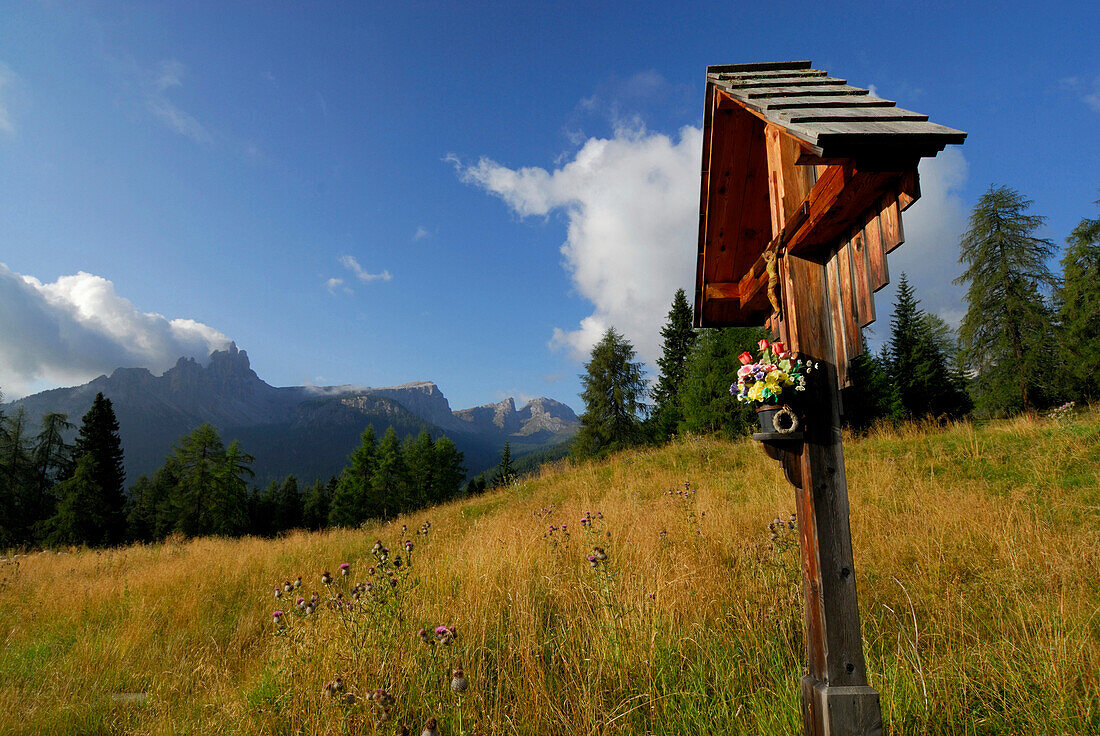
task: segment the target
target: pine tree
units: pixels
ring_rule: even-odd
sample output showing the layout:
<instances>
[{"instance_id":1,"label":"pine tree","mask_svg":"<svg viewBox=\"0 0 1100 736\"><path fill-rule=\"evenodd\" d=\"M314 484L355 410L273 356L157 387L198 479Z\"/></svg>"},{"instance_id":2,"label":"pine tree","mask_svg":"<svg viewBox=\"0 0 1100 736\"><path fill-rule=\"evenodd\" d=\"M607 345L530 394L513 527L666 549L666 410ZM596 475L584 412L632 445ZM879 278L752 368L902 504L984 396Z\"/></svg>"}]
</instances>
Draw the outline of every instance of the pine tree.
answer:
<instances>
[{"instance_id":1,"label":"pine tree","mask_svg":"<svg viewBox=\"0 0 1100 736\"><path fill-rule=\"evenodd\" d=\"M1100 398L1100 217L1093 219L1083 218L1067 239L1068 247L1061 262L1063 271L1061 287L1058 291L1059 343L1063 352L1063 359L1071 384L1072 396L1078 400L1095 401Z\"/></svg>"},{"instance_id":2,"label":"pine tree","mask_svg":"<svg viewBox=\"0 0 1100 736\"><path fill-rule=\"evenodd\" d=\"M744 436L758 425L753 405L738 402L729 389L737 380L736 372L741 365L737 357L744 351L756 352L758 341L767 335L761 328L722 328L702 331L689 357L681 390L681 408L684 415L678 431L700 434L720 433L728 438Z\"/></svg>"},{"instance_id":3,"label":"pine tree","mask_svg":"<svg viewBox=\"0 0 1100 736\"><path fill-rule=\"evenodd\" d=\"M415 439L411 437L406 439L403 452L408 468L410 487L410 503L412 508L422 508L433 502L437 491L437 483L435 462L434 443L429 433L422 429Z\"/></svg>"},{"instance_id":4,"label":"pine tree","mask_svg":"<svg viewBox=\"0 0 1100 736\"><path fill-rule=\"evenodd\" d=\"M104 539L108 544L121 541L125 532L124 458L119 431L119 427L111 402L101 392L96 395L89 411L84 415L75 444L74 459L77 463L85 455L90 455L94 461L92 465L96 474L95 480L101 494L102 516L107 527L104 531Z\"/></svg>"},{"instance_id":5,"label":"pine tree","mask_svg":"<svg viewBox=\"0 0 1100 736\"><path fill-rule=\"evenodd\" d=\"M278 531L285 531L298 528L302 525L302 498L297 479L294 475L288 475L281 485L277 497L277 523Z\"/></svg>"},{"instance_id":6,"label":"pine tree","mask_svg":"<svg viewBox=\"0 0 1100 736\"><path fill-rule=\"evenodd\" d=\"M369 424L361 434L359 446L354 450L349 458L349 464L342 473L332 495L328 515L328 524L333 526L350 527L357 527L372 516L378 515L370 502L373 498L371 487L373 477L377 467L377 443L373 427Z\"/></svg>"},{"instance_id":7,"label":"pine tree","mask_svg":"<svg viewBox=\"0 0 1100 736\"><path fill-rule=\"evenodd\" d=\"M435 443L434 447L436 482L436 495L432 499L432 503L440 503L456 497L460 494L467 472L463 466L464 456L451 439L446 436L441 436Z\"/></svg>"},{"instance_id":8,"label":"pine tree","mask_svg":"<svg viewBox=\"0 0 1100 736\"><path fill-rule=\"evenodd\" d=\"M46 542L52 545L65 544L99 546L110 543L109 533L112 525L111 510L102 503L104 492L98 481L104 475L97 466L94 453L86 452L78 459L72 477L58 485L57 491L60 497L56 512L44 525Z\"/></svg>"},{"instance_id":9,"label":"pine tree","mask_svg":"<svg viewBox=\"0 0 1100 736\"><path fill-rule=\"evenodd\" d=\"M492 486L495 487L510 485L516 480L517 474L512 459L510 448L510 442L506 441L502 450L501 457L492 479Z\"/></svg>"},{"instance_id":10,"label":"pine tree","mask_svg":"<svg viewBox=\"0 0 1100 736\"><path fill-rule=\"evenodd\" d=\"M217 494L216 486L219 481L219 473L226 454L224 445L215 427L205 422L180 440L171 459L178 471L178 482L173 494L173 500L176 506L175 521L176 530L188 536L195 536L211 533L213 526L212 512Z\"/></svg>"},{"instance_id":11,"label":"pine tree","mask_svg":"<svg viewBox=\"0 0 1100 736\"><path fill-rule=\"evenodd\" d=\"M680 390L686 374L688 358L697 338L693 325L693 313L683 289L677 289L665 325L661 331L663 340L662 357L658 358L660 374L652 393L654 407L650 422L654 439L665 441L674 434L683 417L680 402Z\"/></svg>"},{"instance_id":12,"label":"pine tree","mask_svg":"<svg viewBox=\"0 0 1100 736\"><path fill-rule=\"evenodd\" d=\"M394 427L390 425L378 446L375 470L371 480L370 517L379 516L386 518L404 512L410 508L408 470L403 456L401 444Z\"/></svg>"},{"instance_id":13,"label":"pine tree","mask_svg":"<svg viewBox=\"0 0 1100 736\"><path fill-rule=\"evenodd\" d=\"M883 355L878 356L865 352L849 361L848 370L852 386L844 390L842 402L844 411L842 418L844 425L858 432L868 430L875 422L897 420L905 416L897 387L890 374L889 360Z\"/></svg>"},{"instance_id":14,"label":"pine tree","mask_svg":"<svg viewBox=\"0 0 1100 736\"><path fill-rule=\"evenodd\" d=\"M640 414L644 413L646 406L643 401L646 389L641 363L634 362L635 352L632 345L611 326L593 349L590 360L585 364L586 373L581 376L583 388L581 396L585 404L585 410L580 419L581 426L572 446L572 453L579 457L594 457L639 444L643 438Z\"/></svg>"},{"instance_id":15,"label":"pine tree","mask_svg":"<svg viewBox=\"0 0 1100 736\"><path fill-rule=\"evenodd\" d=\"M1052 352L1050 335L1051 312L1044 298L1044 292L1054 281L1046 262L1054 252L1050 240L1035 237L1034 233L1044 222L1044 218L1026 213L1032 203L1008 187L991 187L973 209L968 229L960 243L960 261L968 268L955 282L968 285L968 309L960 332L961 344L978 374L976 385L980 407L990 413L1029 411L1048 402L1057 372L1050 370Z\"/></svg>"},{"instance_id":16,"label":"pine tree","mask_svg":"<svg viewBox=\"0 0 1100 736\"><path fill-rule=\"evenodd\" d=\"M303 504L303 522L306 528L315 531L328 527L331 501L338 483L334 475L327 484L320 480L316 481L305 496Z\"/></svg>"},{"instance_id":17,"label":"pine tree","mask_svg":"<svg viewBox=\"0 0 1100 736\"><path fill-rule=\"evenodd\" d=\"M6 547L30 543L31 539L31 525L33 521L27 505L26 490L33 481L33 465L29 448L25 410L21 405L13 415L0 417L0 546Z\"/></svg>"}]
</instances>

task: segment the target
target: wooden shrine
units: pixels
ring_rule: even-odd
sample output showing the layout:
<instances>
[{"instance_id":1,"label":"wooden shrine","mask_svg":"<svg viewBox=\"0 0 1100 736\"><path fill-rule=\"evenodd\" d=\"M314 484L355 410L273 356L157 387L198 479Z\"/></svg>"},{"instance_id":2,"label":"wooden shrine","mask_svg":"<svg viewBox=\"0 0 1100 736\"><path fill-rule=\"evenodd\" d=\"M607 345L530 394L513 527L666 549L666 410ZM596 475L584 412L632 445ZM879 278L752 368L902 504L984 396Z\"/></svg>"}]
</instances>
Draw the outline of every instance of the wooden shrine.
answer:
<instances>
[{"instance_id":1,"label":"wooden shrine","mask_svg":"<svg viewBox=\"0 0 1100 736\"><path fill-rule=\"evenodd\" d=\"M708 66L706 83L695 315L696 327L766 326L793 351L822 365L820 375L801 403L802 435L794 441L764 443L769 456L780 461L795 488L802 563L808 674L802 678L803 733L814 736L882 733L879 694L868 685L860 629L848 512L848 499L840 428L841 388L849 385L848 362L862 352L861 329L876 319L873 293L888 284L887 255L905 241L901 213L920 196L917 163L966 138L964 132L929 122L927 116L903 108L814 68L809 61Z\"/></svg>"}]
</instances>

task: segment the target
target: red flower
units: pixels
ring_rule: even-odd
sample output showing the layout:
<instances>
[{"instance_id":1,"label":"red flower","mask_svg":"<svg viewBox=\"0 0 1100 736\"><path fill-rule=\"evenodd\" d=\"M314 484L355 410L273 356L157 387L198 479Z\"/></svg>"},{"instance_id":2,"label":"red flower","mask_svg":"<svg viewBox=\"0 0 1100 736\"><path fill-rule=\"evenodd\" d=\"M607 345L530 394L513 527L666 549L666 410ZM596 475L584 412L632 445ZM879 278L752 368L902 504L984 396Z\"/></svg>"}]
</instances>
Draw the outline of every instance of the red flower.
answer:
<instances>
[{"instance_id":1,"label":"red flower","mask_svg":"<svg viewBox=\"0 0 1100 736\"><path fill-rule=\"evenodd\" d=\"M778 354L786 352L785 346L783 342L773 342L772 347L773 351Z\"/></svg>"},{"instance_id":2,"label":"red flower","mask_svg":"<svg viewBox=\"0 0 1100 736\"><path fill-rule=\"evenodd\" d=\"M754 362L754 357L747 351L742 353L739 357L740 362L744 365L748 365Z\"/></svg>"},{"instance_id":3,"label":"red flower","mask_svg":"<svg viewBox=\"0 0 1100 736\"><path fill-rule=\"evenodd\" d=\"M762 339L758 342L758 346L760 350L767 350L769 346L769 341L766 339Z\"/></svg>"}]
</instances>

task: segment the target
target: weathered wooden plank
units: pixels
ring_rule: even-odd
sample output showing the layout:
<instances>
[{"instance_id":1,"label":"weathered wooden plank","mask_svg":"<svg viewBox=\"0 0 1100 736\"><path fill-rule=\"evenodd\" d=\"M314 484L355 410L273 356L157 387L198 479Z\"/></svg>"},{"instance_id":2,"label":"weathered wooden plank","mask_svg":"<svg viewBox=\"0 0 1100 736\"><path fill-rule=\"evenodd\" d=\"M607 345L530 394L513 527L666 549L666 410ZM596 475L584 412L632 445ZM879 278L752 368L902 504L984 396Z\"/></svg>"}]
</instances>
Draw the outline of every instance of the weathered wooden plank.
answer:
<instances>
[{"instance_id":1,"label":"weathered wooden plank","mask_svg":"<svg viewBox=\"0 0 1100 736\"><path fill-rule=\"evenodd\" d=\"M734 92L735 96L751 99L778 96L798 96L807 97L812 96L865 95L870 94L868 90L846 85L793 85L785 87L769 88L765 90L746 91L742 93Z\"/></svg>"},{"instance_id":2,"label":"weathered wooden plank","mask_svg":"<svg viewBox=\"0 0 1100 736\"><path fill-rule=\"evenodd\" d=\"M705 287L706 297L709 300L718 300L729 299L736 300L740 305L740 286L738 282L708 282Z\"/></svg>"},{"instance_id":3,"label":"weathered wooden plank","mask_svg":"<svg viewBox=\"0 0 1100 736\"><path fill-rule=\"evenodd\" d=\"M883 239L888 254L904 243L904 238L898 206L896 192L890 192L883 198L880 217Z\"/></svg>"},{"instance_id":4,"label":"weathered wooden plank","mask_svg":"<svg viewBox=\"0 0 1100 736\"><path fill-rule=\"evenodd\" d=\"M848 242L852 267L853 286L859 326L864 328L876 320L874 300L870 276L870 264L866 245L862 231L857 231Z\"/></svg>"},{"instance_id":5,"label":"weathered wooden plank","mask_svg":"<svg viewBox=\"0 0 1100 736\"><path fill-rule=\"evenodd\" d=\"M843 306L841 295L838 263L839 257L837 253L833 253L826 265L826 273L827 291L830 307L830 321L834 350L834 362L836 366L839 387L847 384L847 368L848 358L846 352L846 345L844 321L842 310Z\"/></svg>"},{"instance_id":6,"label":"weathered wooden plank","mask_svg":"<svg viewBox=\"0 0 1100 736\"><path fill-rule=\"evenodd\" d=\"M789 96L759 97L752 99L749 104L770 110L784 110L789 109L839 107L843 108L854 107L890 107L895 106L896 102L868 94L860 95L822 96L794 97Z\"/></svg>"},{"instance_id":7,"label":"weathered wooden plank","mask_svg":"<svg viewBox=\"0 0 1100 736\"><path fill-rule=\"evenodd\" d=\"M754 143L753 118L735 109L719 108L713 112L712 148L709 169L709 200L707 206L705 281L709 283L733 281L739 274L735 274L734 263L739 241L739 230L746 183L744 168Z\"/></svg>"},{"instance_id":8,"label":"weathered wooden plank","mask_svg":"<svg viewBox=\"0 0 1100 736\"><path fill-rule=\"evenodd\" d=\"M842 309L841 315L844 322L845 348L847 359L845 364L862 351L860 333L858 325L858 316L852 266L852 256L850 243L846 242L838 250L838 259L837 263Z\"/></svg>"},{"instance_id":9,"label":"weathered wooden plank","mask_svg":"<svg viewBox=\"0 0 1100 736\"><path fill-rule=\"evenodd\" d=\"M777 117L790 123L867 122L894 121L911 121L920 122L928 120L928 116L901 108L887 106L871 107L819 107L777 111Z\"/></svg>"},{"instance_id":10,"label":"weathered wooden plank","mask_svg":"<svg viewBox=\"0 0 1100 736\"><path fill-rule=\"evenodd\" d=\"M915 166L904 173L899 183L898 194L899 211L904 212L914 202L920 197L919 175Z\"/></svg>"},{"instance_id":11,"label":"weathered wooden plank","mask_svg":"<svg viewBox=\"0 0 1100 736\"><path fill-rule=\"evenodd\" d=\"M870 262L871 284L874 291L880 290L889 283L889 274L885 248L883 242L879 212L875 212L865 225L863 229L864 240L867 250Z\"/></svg>"},{"instance_id":12,"label":"weathered wooden plank","mask_svg":"<svg viewBox=\"0 0 1100 736\"><path fill-rule=\"evenodd\" d=\"M913 145L962 143L966 136L964 132L928 121L893 121L831 122L814 122L791 124L790 129L792 133L824 147L830 144L857 142L861 145L870 146L898 143L896 137L904 137L906 145Z\"/></svg>"},{"instance_id":13,"label":"weathered wooden plank","mask_svg":"<svg viewBox=\"0 0 1100 736\"><path fill-rule=\"evenodd\" d=\"M758 62L734 64L708 65L707 70L708 74L714 74L761 71L791 69L791 70L812 68L812 62L808 60L798 60L796 61Z\"/></svg>"},{"instance_id":14,"label":"weathered wooden plank","mask_svg":"<svg viewBox=\"0 0 1100 736\"><path fill-rule=\"evenodd\" d=\"M847 80L839 79L826 76L801 75L797 76L774 77L759 79L744 79L736 77L727 78L719 77L719 84L731 90L754 89L758 88L827 85L845 85Z\"/></svg>"},{"instance_id":15,"label":"weathered wooden plank","mask_svg":"<svg viewBox=\"0 0 1100 736\"><path fill-rule=\"evenodd\" d=\"M794 70L790 69L775 69L763 71L745 72L710 74L718 81L722 81L728 79L758 79L775 78L796 75L800 77L809 76L807 77L826 76L827 72L823 70L815 69Z\"/></svg>"}]
</instances>

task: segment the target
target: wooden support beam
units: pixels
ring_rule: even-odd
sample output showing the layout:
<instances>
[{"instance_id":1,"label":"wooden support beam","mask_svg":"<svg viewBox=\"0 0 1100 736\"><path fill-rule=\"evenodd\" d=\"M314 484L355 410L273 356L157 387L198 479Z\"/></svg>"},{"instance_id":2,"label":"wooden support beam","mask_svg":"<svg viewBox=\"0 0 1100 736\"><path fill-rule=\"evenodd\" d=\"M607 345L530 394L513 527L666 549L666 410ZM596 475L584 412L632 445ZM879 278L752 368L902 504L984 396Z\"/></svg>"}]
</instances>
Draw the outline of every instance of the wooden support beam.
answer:
<instances>
[{"instance_id":1,"label":"wooden support beam","mask_svg":"<svg viewBox=\"0 0 1100 736\"><path fill-rule=\"evenodd\" d=\"M782 457L789 477L796 481L796 500L802 565L808 674L802 680L803 727L805 736L831 736L835 734L882 734L879 694L868 685L860 629L848 513L848 501L840 422L840 399L837 381L837 363L845 348L836 339L836 321L830 311L832 286L827 277L833 266L804 244L802 257L793 241L783 259L783 317L779 332L802 356L821 363L821 371L804 396L804 442L786 449L771 448ZM809 199L810 208L806 223L798 230L806 239L827 213L817 209L827 197L832 205L843 204L843 191L859 172L843 167L831 167L815 186L808 167L796 167L797 147L786 144L781 133L767 145L773 233L779 237L789 216L800 203ZM814 197L811 186L815 192L825 182L821 195Z\"/></svg>"}]
</instances>

